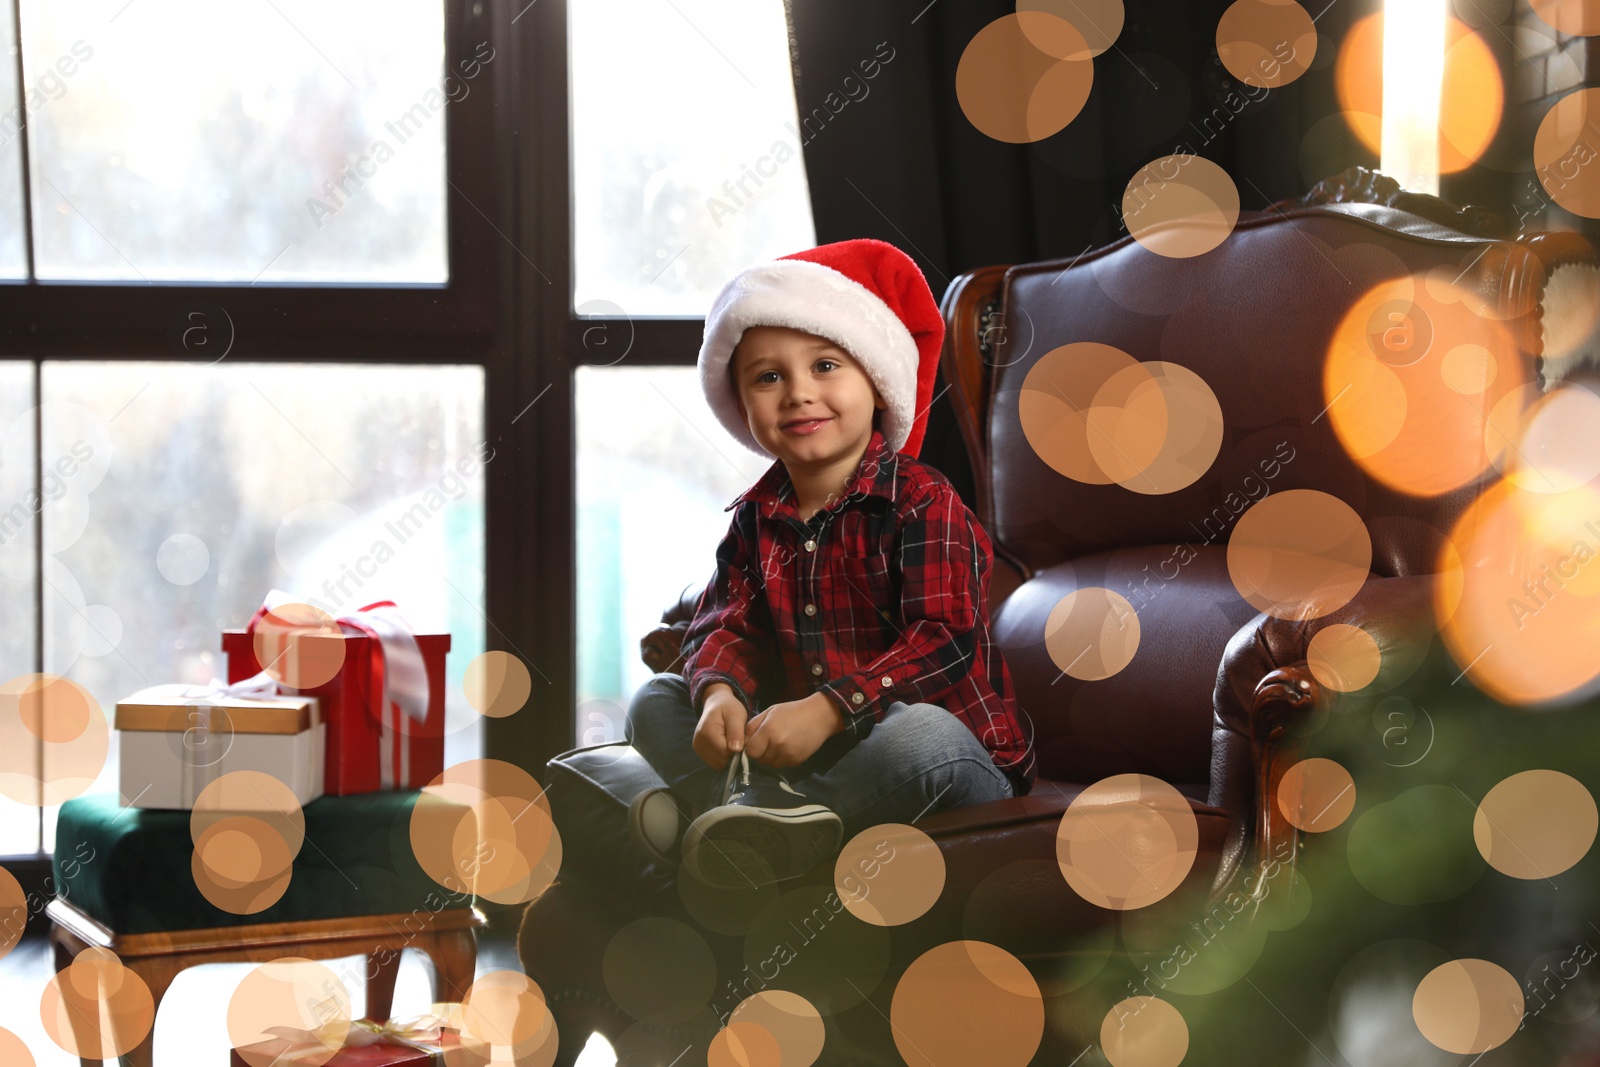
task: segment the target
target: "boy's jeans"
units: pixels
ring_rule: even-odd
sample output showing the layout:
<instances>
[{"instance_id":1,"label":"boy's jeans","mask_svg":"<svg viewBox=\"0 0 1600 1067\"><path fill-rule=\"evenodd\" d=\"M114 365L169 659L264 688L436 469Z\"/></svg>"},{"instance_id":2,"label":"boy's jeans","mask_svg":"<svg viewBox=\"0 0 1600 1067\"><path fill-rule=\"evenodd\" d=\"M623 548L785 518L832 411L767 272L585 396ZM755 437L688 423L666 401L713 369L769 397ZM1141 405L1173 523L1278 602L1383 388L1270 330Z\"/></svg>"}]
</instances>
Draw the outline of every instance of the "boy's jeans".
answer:
<instances>
[{"instance_id":1,"label":"boy's jeans","mask_svg":"<svg viewBox=\"0 0 1600 1067\"><path fill-rule=\"evenodd\" d=\"M845 732L831 737L804 763L776 772L809 799L831 808L842 820L845 840L866 828L884 822L908 823L933 812L1014 796L1011 782L994 764L987 750L960 720L936 704L894 702L866 738L858 741ZM692 749L692 737L699 718L690 705L688 682L678 674L663 673L652 676L632 698L625 726L625 736L673 790L694 806L709 807L721 802L726 773L709 767Z\"/></svg>"}]
</instances>

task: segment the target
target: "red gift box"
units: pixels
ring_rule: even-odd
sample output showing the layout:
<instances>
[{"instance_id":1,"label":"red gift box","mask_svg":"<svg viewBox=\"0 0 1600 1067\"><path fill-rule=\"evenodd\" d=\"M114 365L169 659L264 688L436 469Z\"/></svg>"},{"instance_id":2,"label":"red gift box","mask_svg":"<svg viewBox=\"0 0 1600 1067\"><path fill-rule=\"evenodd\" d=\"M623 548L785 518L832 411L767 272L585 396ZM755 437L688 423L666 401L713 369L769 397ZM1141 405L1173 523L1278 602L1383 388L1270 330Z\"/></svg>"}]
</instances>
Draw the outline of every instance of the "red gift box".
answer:
<instances>
[{"instance_id":1,"label":"red gift box","mask_svg":"<svg viewBox=\"0 0 1600 1067\"><path fill-rule=\"evenodd\" d=\"M302 1062L321 1064L325 1067L390 1067L440 1065L445 1063L444 1055L406 1045L381 1042L358 1047L347 1046L334 1053L331 1059L325 1059L326 1051L314 1046L310 1051L314 1054ZM299 1044L282 1038L248 1045L230 1052L230 1067L257 1067L261 1064L273 1063L289 1067L297 1062L291 1050Z\"/></svg>"},{"instance_id":2,"label":"red gift box","mask_svg":"<svg viewBox=\"0 0 1600 1067\"><path fill-rule=\"evenodd\" d=\"M371 635L329 632L303 637L306 646L333 641L341 642L343 655L336 674L317 685L301 689L279 682L282 691L318 697L327 726L324 794L337 795L423 788L444 769L445 658L452 642L449 634L418 634L413 636L427 675L427 704L425 716L419 721L409 716L393 698L386 703L374 669L382 670L381 643ZM228 657L228 682L243 680L261 671L253 634L247 629L224 630L221 645Z\"/></svg>"},{"instance_id":3,"label":"red gift box","mask_svg":"<svg viewBox=\"0 0 1600 1067\"><path fill-rule=\"evenodd\" d=\"M298 1062L317 1063L327 1067L417 1067L457 1063L462 1067L476 1067L489 1064L489 1056L474 1043L464 1044L456 1031L446 1029L440 1034L436 1044L428 1040L429 1049L383 1040L367 1045L345 1045L328 1058L326 1048L312 1043L281 1038L252 1044L230 1050L230 1067L257 1067L261 1064L276 1064L280 1067L293 1067ZM295 1049L303 1049L307 1055L298 1061L295 1054Z\"/></svg>"}]
</instances>

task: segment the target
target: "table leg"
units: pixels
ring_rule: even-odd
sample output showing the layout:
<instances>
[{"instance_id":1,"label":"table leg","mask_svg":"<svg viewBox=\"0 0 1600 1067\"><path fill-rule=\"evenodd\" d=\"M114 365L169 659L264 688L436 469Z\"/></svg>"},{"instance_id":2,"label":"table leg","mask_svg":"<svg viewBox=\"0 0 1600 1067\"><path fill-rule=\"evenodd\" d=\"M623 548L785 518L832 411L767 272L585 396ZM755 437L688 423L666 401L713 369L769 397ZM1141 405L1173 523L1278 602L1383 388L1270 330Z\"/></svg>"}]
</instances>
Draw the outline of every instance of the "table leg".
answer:
<instances>
[{"instance_id":1,"label":"table leg","mask_svg":"<svg viewBox=\"0 0 1600 1067\"><path fill-rule=\"evenodd\" d=\"M423 949L434 965L434 1001L459 1002L464 998L474 979L476 963L476 940L474 932L470 929L441 931L430 935Z\"/></svg>"},{"instance_id":2,"label":"table leg","mask_svg":"<svg viewBox=\"0 0 1600 1067\"><path fill-rule=\"evenodd\" d=\"M123 1067L153 1067L153 1047L155 1020L166 992L177 975L187 965L180 956L156 956L125 961L125 966L146 983L152 998L152 1015L150 1031L139 1044L119 1058Z\"/></svg>"},{"instance_id":3,"label":"table leg","mask_svg":"<svg viewBox=\"0 0 1600 1067\"><path fill-rule=\"evenodd\" d=\"M391 1019L393 996L401 960L401 950L384 947L368 954L367 963L365 1017L378 1022L383 1022Z\"/></svg>"}]
</instances>

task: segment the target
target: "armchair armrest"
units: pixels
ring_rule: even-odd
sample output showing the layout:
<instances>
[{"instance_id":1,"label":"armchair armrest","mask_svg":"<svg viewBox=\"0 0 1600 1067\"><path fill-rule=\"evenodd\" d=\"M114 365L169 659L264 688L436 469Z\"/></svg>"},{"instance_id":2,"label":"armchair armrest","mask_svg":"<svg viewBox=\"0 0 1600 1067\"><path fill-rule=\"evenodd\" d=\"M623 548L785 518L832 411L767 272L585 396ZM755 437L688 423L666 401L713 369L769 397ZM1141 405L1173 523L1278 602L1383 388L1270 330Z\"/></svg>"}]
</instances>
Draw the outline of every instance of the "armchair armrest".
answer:
<instances>
[{"instance_id":1,"label":"armchair armrest","mask_svg":"<svg viewBox=\"0 0 1600 1067\"><path fill-rule=\"evenodd\" d=\"M1370 579L1348 604L1327 616L1306 620L1279 619L1263 613L1244 626L1229 643L1219 669L1214 696L1213 759L1210 802L1237 814L1228 834L1213 894L1224 894L1247 865L1275 861L1292 869L1298 848L1300 832L1285 819L1277 804L1277 790L1284 771L1304 757L1305 739L1318 718L1328 712L1337 694L1320 685L1306 661L1310 642L1319 631L1332 624L1358 625L1376 641L1383 666L1379 678L1396 682L1419 667L1433 635L1433 575Z\"/></svg>"},{"instance_id":2,"label":"armchair armrest","mask_svg":"<svg viewBox=\"0 0 1600 1067\"><path fill-rule=\"evenodd\" d=\"M692 584L685 587L678 600L663 612L661 623L641 639L641 655L644 662L654 673L680 673L683 665L681 650L684 636L695 613L705 586Z\"/></svg>"}]
</instances>

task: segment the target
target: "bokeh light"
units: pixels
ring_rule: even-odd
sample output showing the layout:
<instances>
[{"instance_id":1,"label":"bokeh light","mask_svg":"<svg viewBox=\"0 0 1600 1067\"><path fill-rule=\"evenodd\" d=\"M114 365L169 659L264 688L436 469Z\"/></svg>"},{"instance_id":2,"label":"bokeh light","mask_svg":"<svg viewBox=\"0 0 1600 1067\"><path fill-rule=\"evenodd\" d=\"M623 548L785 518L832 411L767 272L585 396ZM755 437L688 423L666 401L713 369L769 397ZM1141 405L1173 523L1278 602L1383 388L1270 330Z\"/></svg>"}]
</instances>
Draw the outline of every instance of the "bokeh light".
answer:
<instances>
[{"instance_id":1,"label":"bokeh light","mask_svg":"<svg viewBox=\"0 0 1600 1067\"><path fill-rule=\"evenodd\" d=\"M1359 592L1368 575L1372 557L1371 538L1360 516L1345 502L1329 494L1311 489L1294 489L1273 493L1257 502L1240 516L1226 546L1229 576L1241 596L1258 610L1282 619L1320 618L1345 605Z\"/></svg>"},{"instance_id":2,"label":"bokeh light","mask_svg":"<svg viewBox=\"0 0 1600 1067\"><path fill-rule=\"evenodd\" d=\"M1056 348L1038 359L1025 378L1019 397L1019 416L1026 439L1042 460L1059 473L1086 484L1119 484L1131 491L1149 495L1171 493L1192 485L1210 468L1219 451L1225 430L1220 406L1213 391L1197 374L1178 364L1159 361L1139 362L1115 347L1081 341Z\"/></svg>"},{"instance_id":3,"label":"bokeh light","mask_svg":"<svg viewBox=\"0 0 1600 1067\"><path fill-rule=\"evenodd\" d=\"M293 862L303 846L305 834L304 813L293 791L272 775L254 771L235 771L223 775L200 790L190 814L190 832L194 847L190 871L200 893L217 908L235 914L255 914L280 901L290 884Z\"/></svg>"},{"instance_id":4,"label":"bokeh light","mask_svg":"<svg viewBox=\"0 0 1600 1067\"><path fill-rule=\"evenodd\" d=\"M1523 1023L1524 998L1521 987L1513 976L1491 961L1469 958L1453 960L1431 970L1418 986L1412 1000L1412 1012L1418 1028L1431 1043L1446 1051L1464 1055L1480 1055L1506 1042Z\"/></svg>"},{"instance_id":5,"label":"bokeh light","mask_svg":"<svg viewBox=\"0 0 1600 1067\"><path fill-rule=\"evenodd\" d=\"M1484 859L1499 872L1519 879L1547 879L1571 869L1590 851L1600 827L1600 813L1592 794L1581 782L1567 774L1547 769L1534 769L1511 775L1492 788L1479 803L1473 822L1473 838Z\"/></svg>"},{"instance_id":6,"label":"bokeh light","mask_svg":"<svg viewBox=\"0 0 1600 1067\"><path fill-rule=\"evenodd\" d=\"M1239 192L1231 176L1219 165L1198 155L1174 154L1151 161L1137 171L1124 191L1121 207L1124 224L1136 241L1151 252L1173 258L1188 258L1202 255L1218 247L1232 232L1240 211Z\"/></svg>"},{"instance_id":7,"label":"bokeh light","mask_svg":"<svg viewBox=\"0 0 1600 1067\"><path fill-rule=\"evenodd\" d=\"M0 959L4 958L19 942L24 932L28 915L27 895L14 875L0 866Z\"/></svg>"},{"instance_id":8,"label":"bokeh light","mask_svg":"<svg viewBox=\"0 0 1600 1067\"><path fill-rule=\"evenodd\" d=\"M87 689L70 679L51 674L23 674L0 686L0 794L23 805L52 807L87 791L104 768L109 745L110 728L102 709Z\"/></svg>"},{"instance_id":9,"label":"bokeh light","mask_svg":"<svg viewBox=\"0 0 1600 1067\"><path fill-rule=\"evenodd\" d=\"M11 1067L36 1067L36 1062L30 1051L20 1037L8 1030L0 1027L0 1063L4 1063Z\"/></svg>"},{"instance_id":10,"label":"bokeh light","mask_svg":"<svg viewBox=\"0 0 1600 1067\"><path fill-rule=\"evenodd\" d=\"M1034 12L1052 15L1073 25L1084 36L1089 56L1097 56L1111 47L1123 28L1125 13L1122 0L1018 0L1016 8L1019 13ZM1057 47L1046 35L1037 45L1042 50L1049 51ZM1021 24L1025 34L1034 23L1025 22ZM1082 58L1075 55L1067 58Z\"/></svg>"},{"instance_id":11,"label":"bokeh light","mask_svg":"<svg viewBox=\"0 0 1600 1067\"><path fill-rule=\"evenodd\" d=\"M1508 446L1504 433L1487 431L1493 409L1530 377L1527 362L1500 322L1483 314L1484 306L1456 284L1420 274L1386 280L1364 293L1343 317L1330 342L1322 379L1327 416L1344 449L1373 477L1408 494L1430 496L1453 490L1481 476Z\"/></svg>"},{"instance_id":12,"label":"bokeh light","mask_svg":"<svg viewBox=\"0 0 1600 1067\"><path fill-rule=\"evenodd\" d=\"M1588 218L1600 217L1600 170L1595 164L1597 153L1593 145L1600 143L1600 87L1575 90L1555 102L1541 121L1534 137L1533 152L1536 173L1543 188L1557 204L1573 214Z\"/></svg>"},{"instance_id":13,"label":"bokeh light","mask_svg":"<svg viewBox=\"0 0 1600 1067\"><path fill-rule=\"evenodd\" d=\"M1600 540L1600 492L1588 485L1558 493L1528 492L1508 479L1492 486L1466 507L1450 536L1453 553L1442 560L1435 592L1435 615L1448 650L1467 678L1495 699L1512 704L1538 704L1581 694L1600 674L1600 567L1593 563Z\"/></svg>"},{"instance_id":14,"label":"bokeh light","mask_svg":"<svg viewBox=\"0 0 1600 1067\"><path fill-rule=\"evenodd\" d=\"M486 972L474 981L462 1000L460 1014L463 1036L490 1047L490 1062L513 1062L519 1067L549 1067L555 1060L559 1037L553 1015L548 1008L544 993L534 981L522 973L508 970ZM512 1053L508 1056L497 1055L502 1051Z\"/></svg>"},{"instance_id":15,"label":"bokeh light","mask_svg":"<svg viewBox=\"0 0 1600 1067\"><path fill-rule=\"evenodd\" d=\"M866 922L881 926L904 925L922 916L936 903L944 887L946 871L943 853L926 833L908 824L882 823L864 829L847 842L835 861L834 884L839 898L854 915Z\"/></svg>"},{"instance_id":16,"label":"bokeh light","mask_svg":"<svg viewBox=\"0 0 1600 1067\"><path fill-rule=\"evenodd\" d=\"M707 1067L782 1067L784 1062L783 1053L776 1036L758 1022L731 1022L714 1036L707 1053Z\"/></svg>"},{"instance_id":17,"label":"bokeh light","mask_svg":"<svg viewBox=\"0 0 1600 1067\"><path fill-rule=\"evenodd\" d=\"M1293 82L1309 69L1317 54L1317 32L1313 19L1303 6L1290 0L1235 0L1220 18L1216 34L1217 53L1223 64L1236 79L1254 87L1275 88Z\"/></svg>"},{"instance_id":18,"label":"bokeh light","mask_svg":"<svg viewBox=\"0 0 1600 1067\"><path fill-rule=\"evenodd\" d=\"M1600 3L1595 0L1530 0L1530 6L1533 12L1549 26L1561 33L1576 36L1586 36L1600 34Z\"/></svg>"},{"instance_id":19,"label":"bokeh light","mask_svg":"<svg viewBox=\"0 0 1600 1067\"><path fill-rule=\"evenodd\" d=\"M1191 805L1175 788L1157 778L1141 774L1123 774L1105 778L1084 789L1069 805L1056 830L1057 862L1069 886L1089 903L1112 911L1142 908L1169 895L1184 881L1193 865L1198 851L1198 825Z\"/></svg>"},{"instance_id":20,"label":"bokeh light","mask_svg":"<svg viewBox=\"0 0 1600 1067\"><path fill-rule=\"evenodd\" d=\"M1524 404L1519 397L1501 403L1512 409L1498 420L1514 426L1515 439L1502 454L1502 465L1506 478L1527 491L1538 493L1563 493L1600 480L1600 396L1584 386L1560 384L1540 396L1534 384L1523 387L1534 399Z\"/></svg>"},{"instance_id":21,"label":"bokeh light","mask_svg":"<svg viewBox=\"0 0 1600 1067\"><path fill-rule=\"evenodd\" d=\"M1138 650L1141 630L1138 617L1131 604L1121 593L1102 587L1090 587L1071 591L1053 607L1045 623L1045 644L1052 661L1063 673L1085 681L1098 681L1115 675L1130 663Z\"/></svg>"},{"instance_id":22,"label":"bokeh light","mask_svg":"<svg viewBox=\"0 0 1600 1067\"><path fill-rule=\"evenodd\" d=\"M1352 812L1357 798L1355 785L1349 772L1337 762L1321 757L1313 757L1298 761L1285 770L1277 788L1277 805L1287 821L1299 829L1309 832L1325 832L1342 824Z\"/></svg>"},{"instance_id":23,"label":"bokeh light","mask_svg":"<svg viewBox=\"0 0 1600 1067\"><path fill-rule=\"evenodd\" d=\"M1022 10L993 21L978 32L966 46L959 61L955 77L957 100L970 123L989 138L1010 143L1030 143L1056 134L1077 116L1089 96L1094 70L1090 46L1083 34L1069 21L1041 10Z\"/></svg>"},{"instance_id":24,"label":"bokeh light","mask_svg":"<svg viewBox=\"0 0 1600 1067\"><path fill-rule=\"evenodd\" d=\"M69 1054L88 1060L111 1060L129 1052L149 1036L155 1018L155 1004L147 983L137 974L125 967L115 953L103 948L93 947L83 950L45 985L40 1002L40 1018L49 1039Z\"/></svg>"},{"instance_id":25,"label":"bokeh light","mask_svg":"<svg viewBox=\"0 0 1600 1067\"><path fill-rule=\"evenodd\" d=\"M825 1025L817 1009L802 997L784 990L768 989L756 993L742 1001L729 1016L730 1027L741 1024L759 1026L774 1039L780 1058L771 1062L777 1067L809 1067L818 1060L824 1047ZM752 1064L761 1062L753 1059Z\"/></svg>"},{"instance_id":26,"label":"bokeh light","mask_svg":"<svg viewBox=\"0 0 1600 1067\"><path fill-rule=\"evenodd\" d=\"M1176 1067L1183 1062L1188 1050L1189 1036L1187 1025L1177 1007L1158 998L1147 996L1134 996L1115 1004L1107 1013L1100 1027L1100 1043L1106 1059L1114 1067Z\"/></svg>"},{"instance_id":27,"label":"bokeh light","mask_svg":"<svg viewBox=\"0 0 1600 1067\"><path fill-rule=\"evenodd\" d=\"M262 964L249 972L234 991L227 1010L227 1033L240 1058L251 1067L271 1067L279 1061L277 1044L265 1044L258 1051L247 1047L287 1038L299 1046L294 1063L317 1067L328 1062L340 1050L350 1029L353 1010L348 990L335 972L321 963L298 957L285 957Z\"/></svg>"},{"instance_id":28,"label":"bokeh light","mask_svg":"<svg viewBox=\"0 0 1600 1067\"><path fill-rule=\"evenodd\" d=\"M1019 394L1019 419L1030 446L1046 464L1064 476L1086 484L1110 484L1137 474L1155 461L1160 452L1164 432L1144 435L1133 443L1135 453L1120 455L1112 472L1102 469L1089 437L1106 433L1105 419L1096 420L1095 411L1115 403L1115 398L1102 399L1102 391L1114 378L1119 384L1119 399L1125 400L1134 395L1136 383L1128 379L1143 372L1143 365L1116 347L1092 342L1077 342L1053 349L1040 357L1028 371ZM1165 423L1164 394L1141 390L1139 403L1147 422Z\"/></svg>"},{"instance_id":29,"label":"bokeh light","mask_svg":"<svg viewBox=\"0 0 1600 1067\"><path fill-rule=\"evenodd\" d=\"M346 647L342 629L329 613L307 604L287 603L271 609L256 621L252 635L253 651L261 668L283 685L291 689L306 690L314 689L332 680L343 667Z\"/></svg>"},{"instance_id":30,"label":"bokeh light","mask_svg":"<svg viewBox=\"0 0 1600 1067\"><path fill-rule=\"evenodd\" d=\"M1012 954L986 942L965 940L945 943L923 953L907 967L896 986L890 1009L891 1028L898 1051L909 1067L934 1067L939 1064L984 1064L988 1067L1022 1067L1032 1061L1044 1034L1044 1004L1038 985L1026 967Z\"/></svg>"},{"instance_id":31,"label":"bokeh light","mask_svg":"<svg viewBox=\"0 0 1600 1067\"><path fill-rule=\"evenodd\" d=\"M493 718L502 718L513 714L525 705L531 692L531 676L527 667L519 657L505 651L491 650L478 655L468 666L464 676L465 694L468 704L482 715Z\"/></svg>"},{"instance_id":32,"label":"bokeh light","mask_svg":"<svg viewBox=\"0 0 1600 1067\"><path fill-rule=\"evenodd\" d=\"M525 903L535 898L553 883L562 861L562 847L543 788L525 771L503 760L469 760L447 768L424 788L412 810L409 831L414 854L426 874L452 892L469 892L501 904Z\"/></svg>"},{"instance_id":33,"label":"bokeh light","mask_svg":"<svg viewBox=\"0 0 1600 1067\"><path fill-rule=\"evenodd\" d=\"M1382 656L1376 640L1364 629L1350 624L1329 624L1312 636L1307 648L1307 666L1320 685L1337 692L1355 692L1369 685L1377 676L1382 665Z\"/></svg>"}]
</instances>

